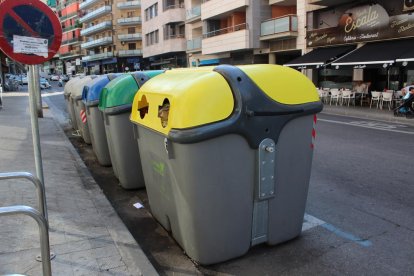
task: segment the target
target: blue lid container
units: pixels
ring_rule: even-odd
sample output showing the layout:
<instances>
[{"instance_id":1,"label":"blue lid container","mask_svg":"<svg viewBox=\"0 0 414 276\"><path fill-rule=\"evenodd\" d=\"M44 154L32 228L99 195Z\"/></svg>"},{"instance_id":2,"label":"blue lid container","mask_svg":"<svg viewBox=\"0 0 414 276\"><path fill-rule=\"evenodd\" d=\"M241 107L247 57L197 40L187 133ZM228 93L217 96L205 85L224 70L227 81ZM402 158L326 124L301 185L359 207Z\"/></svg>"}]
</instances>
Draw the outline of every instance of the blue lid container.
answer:
<instances>
[{"instance_id":1,"label":"blue lid container","mask_svg":"<svg viewBox=\"0 0 414 276\"><path fill-rule=\"evenodd\" d=\"M83 89L82 95L82 99L86 106L97 106L99 102L99 98L102 90L105 86L107 84L113 79L114 79L119 76L123 74L122 73L118 73L116 74L109 74L100 76L94 79L89 85L85 85Z\"/></svg>"}]
</instances>

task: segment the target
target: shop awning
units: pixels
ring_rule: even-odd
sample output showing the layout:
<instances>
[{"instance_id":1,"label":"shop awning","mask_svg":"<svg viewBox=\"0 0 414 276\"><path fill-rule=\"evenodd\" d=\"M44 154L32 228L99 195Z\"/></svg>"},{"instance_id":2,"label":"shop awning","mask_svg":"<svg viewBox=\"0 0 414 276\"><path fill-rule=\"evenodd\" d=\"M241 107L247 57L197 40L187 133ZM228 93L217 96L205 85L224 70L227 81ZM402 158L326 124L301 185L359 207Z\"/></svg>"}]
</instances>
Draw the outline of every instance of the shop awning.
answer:
<instances>
[{"instance_id":1,"label":"shop awning","mask_svg":"<svg viewBox=\"0 0 414 276\"><path fill-rule=\"evenodd\" d=\"M358 66L375 65L385 67L389 66L394 64L398 58L407 52L411 50L414 44L414 40L412 39L404 40L394 40L382 42L378 42L368 43L349 54L343 57L338 59L332 63L332 66L353 66L360 65Z\"/></svg>"},{"instance_id":2,"label":"shop awning","mask_svg":"<svg viewBox=\"0 0 414 276\"><path fill-rule=\"evenodd\" d=\"M220 61L219 59L209 59L205 60L201 60L199 63L199 66L206 66L213 65L217 65L221 62Z\"/></svg>"},{"instance_id":3,"label":"shop awning","mask_svg":"<svg viewBox=\"0 0 414 276\"><path fill-rule=\"evenodd\" d=\"M332 62L347 53L355 49L356 45L346 45L348 46L327 47L321 48L317 48L306 54L293 60L283 65L285 66L294 67L316 67L326 65Z\"/></svg>"},{"instance_id":4,"label":"shop awning","mask_svg":"<svg viewBox=\"0 0 414 276\"><path fill-rule=\"evenodd\" d=\"M414 60L414 48L405 53L395 60L398 62L413 62ZM414 45L412 46L414 47Z\"/></svg>"}]
</instances>

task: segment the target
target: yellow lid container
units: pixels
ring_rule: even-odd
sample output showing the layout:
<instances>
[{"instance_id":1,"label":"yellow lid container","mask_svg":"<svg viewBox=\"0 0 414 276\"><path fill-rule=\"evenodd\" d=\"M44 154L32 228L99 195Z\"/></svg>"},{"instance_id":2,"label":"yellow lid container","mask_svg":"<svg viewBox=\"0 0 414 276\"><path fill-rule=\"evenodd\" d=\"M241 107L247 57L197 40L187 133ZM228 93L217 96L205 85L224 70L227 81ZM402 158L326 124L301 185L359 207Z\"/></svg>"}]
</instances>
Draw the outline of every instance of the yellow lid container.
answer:
<instances>
[{"instance_id":1,"label":"yellow lid container","mask_svg":"<svg viewBox=\"0 0 414 276\"><path fill-rule=\"evenodd\" d=\"M132 108L131 118L132 122L159 132L168 135L171 130L183 130L222 121L240 114L250 114L246 116L267 116L274 111L276 115L289 113L289 110L296 113L308 108L306 104L320 102L314 85L307 77L295 70L283 66L264 64L266 65L223 66L168 70L163 74L157 76L148 81L143 85L135 96ZM249 120L241 115L243 118L237 120Z\"/></svg>"},{"instance_id":2,"label":"yellow lid container","mask_svg":"<svg viewBox=\"0 0 414 276\"><path fill-rule=\"evenodd\" d=\"M150 128L167 135L171 128L180 129L190 128L226 119L232 113L234 104L232 92L226 80L218 73L211 70L177 69L179 70L169 70L162 74L155 77L144 84L136 95L132 106L131 121Z\"/></svg>"}]
</instances>

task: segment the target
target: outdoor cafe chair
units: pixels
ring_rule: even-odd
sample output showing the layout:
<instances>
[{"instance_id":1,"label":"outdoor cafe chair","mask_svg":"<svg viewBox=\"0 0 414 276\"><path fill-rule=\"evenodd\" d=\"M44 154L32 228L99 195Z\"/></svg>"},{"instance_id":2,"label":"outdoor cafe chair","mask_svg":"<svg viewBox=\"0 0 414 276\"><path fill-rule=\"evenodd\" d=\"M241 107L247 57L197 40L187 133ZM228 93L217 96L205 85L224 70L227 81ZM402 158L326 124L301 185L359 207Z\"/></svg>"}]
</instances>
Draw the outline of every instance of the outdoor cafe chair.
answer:
<instances>
[{"instance_id":1,"label":"outdoor cafe chair","mask_svg":"<svg viewBox=\"0 0 414 276\"><path fill-rule=\"evenodd\" d=\"M321 89L318 89L318 93L320 98L323 103L327 103L329 98L329 91Z\"/></svg>"},{"instance_id":2,"label":"outdoor cafe chair","mask_svg":"<svg viewBox=\"0 0 414 276\"><path fill-rule=\"evenodd\" d=\"M332 102L335 101L335 105L338 105L338 101L339 103L341 99L341 92L340 90L336 88L331 88L333 89L330 89L331 96L330 97L330 105L332 105Z\"/></svg>"},{"instance_id":3,"label":"outdoor cafe chair","mask_svg":"<svg viewBox=\"0 0 414 276\"><path fill-rule=\"evenodd\" d=\"M380 107L381 110L383 108L384 102L387 103L388 103L388 107L390 111L393 103L393 92L383 92L382 95Z\"/></svg>"},{"instance_id":4,"label":"outdoor cafe chair","mask_svg":"<svg viewBox=\"0 0 414 276\"><path fill-rule=\"evenodd\" d=\"M365 99L367 99L367 103L368 103L368 98L367 98L368 92L360 92L358 93L360 97L359 98L361 107L362 106Z\"/></svg>"},{"instance_id":5,"label":"outdoor cafe chair","mask_svg":"<svg viewBox=\"0 0 414 276\"><path fill-rule=\"evenodd\" d=\"M342 91L342 104L346 104L347 101L348 105L349 107L349 105L352 100L355 107L355 93L352 91L348 89L346 89Z\"/></svg>"},{"instance_id":6,"label":"outdoor cafe chair","mask_svg":"<svg viewBox=\"0 0 414 276\"><path fill-rule=\"evenodd\" d=\"M371 94L370 108L371 108L373 103L376 102L377 102L377 107L378 109L381 99L382 92L376 91L372 91Z\"/></svg>"},{"instance_id":7,"label":"outdoor cafe chair","mask_svg":"<svg viewBox=\"0 0 414 276\"><path fill-rule=\"evenodd\" d=\"M403 96L403 92L400 90L394 92L394 96L393 100L395 104L395 106L398 106L399 104L402 100Z\"/></svg>"}]
</instances>

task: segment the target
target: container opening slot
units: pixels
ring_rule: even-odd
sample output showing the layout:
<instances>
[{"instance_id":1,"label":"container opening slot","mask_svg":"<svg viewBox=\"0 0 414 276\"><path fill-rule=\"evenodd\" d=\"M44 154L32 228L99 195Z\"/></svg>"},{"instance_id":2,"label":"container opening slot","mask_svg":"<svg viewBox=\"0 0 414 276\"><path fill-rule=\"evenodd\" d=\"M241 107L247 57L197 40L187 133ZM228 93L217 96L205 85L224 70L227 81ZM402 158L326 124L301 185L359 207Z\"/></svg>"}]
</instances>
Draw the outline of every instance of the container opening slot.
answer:
<instances>
[{"instance_id":1,"label":"container opening slot","mask_svg":"<svg viewBox=\"0 0 414 276\"><path fill-rule=\"evenodd\" d=\"M168 99L164 99L163 103L158 109L158 116L161 120L161 124L164 129L168 124L168 120L170 105L170 103Z\"/></svg>"},{"instance_id":2,"label":"container opening slot","mask_svg":"<svg viewBox=\"0 0 414 276\"><path fill-rule=\"evenodd\" d=\"M140 116L141 119L144 119L149 110L149 105L145 95L143 95L141 99L138 103L138 109Z\"/></svg>"}]
</instances>

